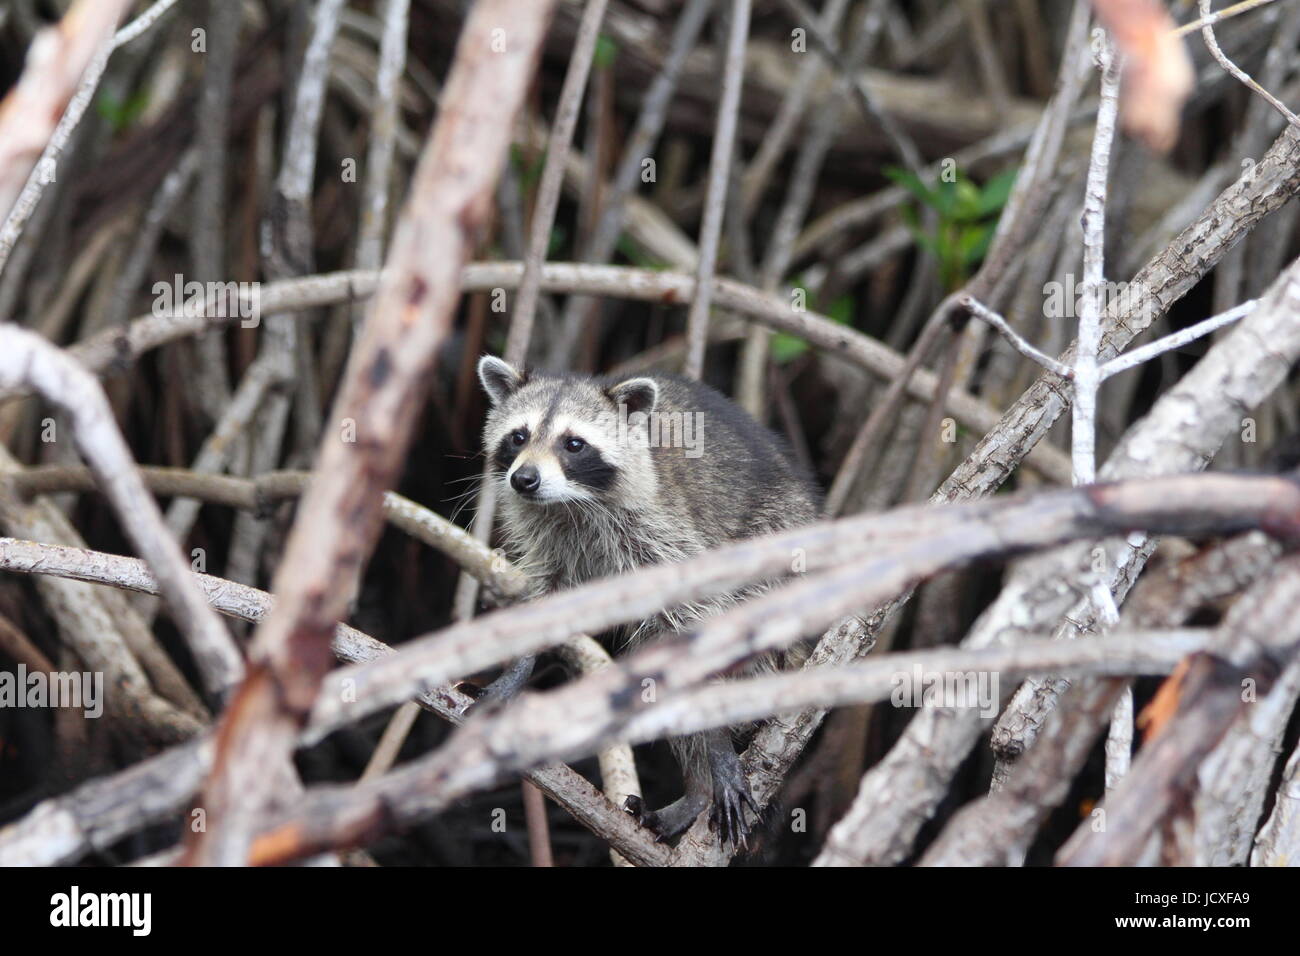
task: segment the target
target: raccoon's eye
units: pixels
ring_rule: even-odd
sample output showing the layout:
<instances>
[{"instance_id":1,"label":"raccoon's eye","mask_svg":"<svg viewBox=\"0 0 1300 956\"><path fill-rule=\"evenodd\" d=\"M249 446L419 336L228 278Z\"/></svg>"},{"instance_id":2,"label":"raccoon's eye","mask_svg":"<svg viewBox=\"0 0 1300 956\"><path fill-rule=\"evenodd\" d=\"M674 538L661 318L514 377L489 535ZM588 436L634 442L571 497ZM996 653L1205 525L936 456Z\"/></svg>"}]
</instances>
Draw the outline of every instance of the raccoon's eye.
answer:
<instances>
[{"instance_id":1,"label":"raccoon's eye","mask_svg":"<svg viewBox=\"0 0 1300 956\"><path fill-rule=\"evenodd\" d=\"M528 436L526 430L522 429L517 429L511 433L510 438L511 444L517 447L522 446L526 441Z\"/></svg>"},{"instance_id":2,"label":"raccoon's eye","mask_svg":"<svg viewBox=\"0 0 1300 956\"><path fill-rule=\"evenodd\" d=\"M577 453L581 451L585 448L587 443L583 439L576 437L570 437L564 441L564 449L571 453Z\"/></svg>"}]
</instances>

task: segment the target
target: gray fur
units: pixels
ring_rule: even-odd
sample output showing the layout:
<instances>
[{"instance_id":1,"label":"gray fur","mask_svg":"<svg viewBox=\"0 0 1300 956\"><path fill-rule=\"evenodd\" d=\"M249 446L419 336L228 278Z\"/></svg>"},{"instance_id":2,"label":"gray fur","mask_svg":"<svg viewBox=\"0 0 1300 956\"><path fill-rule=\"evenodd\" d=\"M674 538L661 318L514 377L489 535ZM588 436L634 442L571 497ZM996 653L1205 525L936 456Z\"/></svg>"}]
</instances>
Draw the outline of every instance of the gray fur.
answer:
<instances>
[{"instance_id":1,"label":"gray fur","mask_svg":"<svg viewBox=\"0 0 1300 956\"><path fill-rule=\"evenodd\" d=\"M659 374L615 382L597 378L523 375L499 359L484 356L478 374L493 404L484 429L484 449L497 467L499 513L507 550L534 581L534 593L545 593L650 564L679 561L734 540L761 535L815 520L820 501L813 481L795 466L779 439L714 390L689 380ZM686 826L694 819L702 792L718 793L717 765L728 762L704 734L672 742L687 780ZM767 588L761 585L672 609L627 629L632 644L688 629L700 620ZM519 468L537 468L542 484L533 495L519 493L509 479ZM653 421L638 421L633 412L654 413ZM775 665L770 659L751 664L751 670ZM652 426L659 427L659 442L649 441ZM575 437L584 448L571 452Z\"/></svg>"}]
</instances>

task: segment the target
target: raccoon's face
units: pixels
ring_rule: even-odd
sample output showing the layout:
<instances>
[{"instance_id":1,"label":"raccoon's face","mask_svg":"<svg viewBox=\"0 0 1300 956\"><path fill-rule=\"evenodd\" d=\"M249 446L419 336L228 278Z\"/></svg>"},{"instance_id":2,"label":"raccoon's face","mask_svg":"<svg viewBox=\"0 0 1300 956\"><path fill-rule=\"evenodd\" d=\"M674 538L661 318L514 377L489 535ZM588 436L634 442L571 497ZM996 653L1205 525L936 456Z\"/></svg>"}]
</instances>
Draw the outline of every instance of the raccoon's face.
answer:
<instances>
[{"instance_id":1,"label":"raccoon's face","mask_svg":"<svg viewBox=\"0 0 1300 956\"><path fill-rule=\"evenodd\" d=\"M658 387L652 379L634 378L606 389L585 378L527 377L499 358L484 356L478 366L479 377L492 403L484 434L484 448L508 493L525 505L545 506L566 502L618 502L631 496L652 494L654 477L642 429L632 413L650 414L658 397Z\"/></svg>"}]
</instances>

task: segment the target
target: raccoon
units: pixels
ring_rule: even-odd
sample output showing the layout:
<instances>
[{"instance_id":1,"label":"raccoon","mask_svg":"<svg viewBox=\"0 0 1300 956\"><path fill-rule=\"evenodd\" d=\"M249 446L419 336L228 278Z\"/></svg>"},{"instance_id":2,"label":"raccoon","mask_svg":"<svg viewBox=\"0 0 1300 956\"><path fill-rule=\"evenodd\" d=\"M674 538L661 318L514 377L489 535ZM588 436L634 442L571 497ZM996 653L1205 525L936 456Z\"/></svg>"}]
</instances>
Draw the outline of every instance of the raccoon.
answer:
<instances>
[{"instance_id":1,"label":"raccoon","mask_svg":"<svg viewBox=\"0 0 1300 956\"><path fill-rule=\"evenodd\" d=\"M532 580L537 595L648 565L679 561L736 539L766 534L815 520L821 500L812 477L794 463L780 439L719 393L697 382L662 374L620 380L523 373L498 358L484 356L477 371L491 404L483 440L498 487L498 511L506 548ZM755 810L729 731L718 730L669 741L685 776L685 796L661 810L651 811L632 796L624 806L662 840L681 834L705 809L724 838L743 845L748 829L742 803ZM629 646L692 628L698 621L767 588L758 586L668 610L626 629ZM531 672L531 660L520 662L489 689L498 697L512 694ZM780 665L770 657L752 665L751 669Z\"/></svg>"}]
</instances>

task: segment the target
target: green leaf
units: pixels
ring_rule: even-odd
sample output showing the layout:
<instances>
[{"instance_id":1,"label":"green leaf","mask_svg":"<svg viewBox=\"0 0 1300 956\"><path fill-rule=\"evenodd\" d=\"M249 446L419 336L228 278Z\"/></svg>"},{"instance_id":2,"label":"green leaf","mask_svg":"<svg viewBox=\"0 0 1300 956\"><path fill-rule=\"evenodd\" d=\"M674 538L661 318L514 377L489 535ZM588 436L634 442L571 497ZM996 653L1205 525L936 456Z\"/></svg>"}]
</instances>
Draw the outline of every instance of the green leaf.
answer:
<instances>
[{"instance_id":1,"label":"green leaf","mask_svg":"<svg viewBox=\"0 0 1300 956\"><path fill-rule=\"evenodd\" d=\"M991 223L968 227L963 230L958 242L960 262L963 267L970 267L982 260L988 249L994 233L994 227Z\"/></svg>"},{"instance_id":2,"label":"green leaf","mask_svg":"<svg viewBox=\"0 0 1300 956\"><path fill-rule=\"evenodd\" d=\"M593 56L595 66L599 69L607 69L613 66L619 51L618 44L611 38L601 33L597 40Z\"/></svg>"},{"instance_id":3,"label":"green leaf","mask_svg":"<svg viewBox=\"0 0 1300 956\"><path fill-rule=\"evenodd\" d=\"M828 318L841 325L852 326L855 309L855 302L850 294L845 294L831 303L825 313Z\"/></svg>"},{"instance_id":4,"label":"green leaf","mask_svg":"<svg viewBox=\"0 0 1300 956\"><path fill-rule=\"evenodd\" d=\"M911 171L896 167L886 167L883 171L885 175L897 184L908 191L924 204L933 208L937 208L938 202L938 196L930 189Z\"/></svg>"},{"instance_id":5,"label":"green leaf","mask_svg":"<svg viewBox=\"0 0 1300 956\"><path fill-rule=\"evenodd\" d=\"M1009 197L1019 172L1019 168L1012 168L988 180L981 191L979 202L979 216L985 216L1002 209Z\"/></svg>"},{"instance_id":6,"label":"green leaf","mask_svg":"<svg viewBox=\"0 0 1300 956\"><path fill-rule=\"evenodd\" d=\"M148 91L140 91L123 101L106 92L101 94L96 100L96 111L112 128L115 133L128 127L141 116L148 104Z\"/></svg>"},{"instance_id":7,"label":"green leaf","mask_svg":"<svg viewBox=\"0 0 1300 956\"><path fill-rule=\"evenodd\" d=\"M934 207L942 220L952 220L957 203L957 182L942 181L938 184Z\"/></svg>"},{"instance_id":8,"label":"green leaf","mask_svg":"<svg viewBox=\"0 0 1300 956\"><path fill-rule=\"evenodd\" d=\"M968 180L963 178L955 182L953 191L954 199L952 213L953 218L959 221L972 221L981 218L980 208L981 200L980 189Z\"/></svg>"},{"instance_id":9,"label":"green leaf","mask_svg":"<svg viewBox=\"0 0 1300 956\"><path fill-rule=\"evenodd\" d=\"M779 364L787 364L808 350L809 346L806 340L786 332L776 332L769 341L769 349L772 360Z\"/></svg>"},{"instance_id":10,"label":"green leaf","mask_svg":"<svg viewBox=\"0 0 1300 956\"><path fill-rule=\"evenodd\" d=\"M909 205L904 205L900 210L904 223L918 245L938 257L940 254L937 239L922 229L915 210Z\"/></svg>"}]
</instances>

